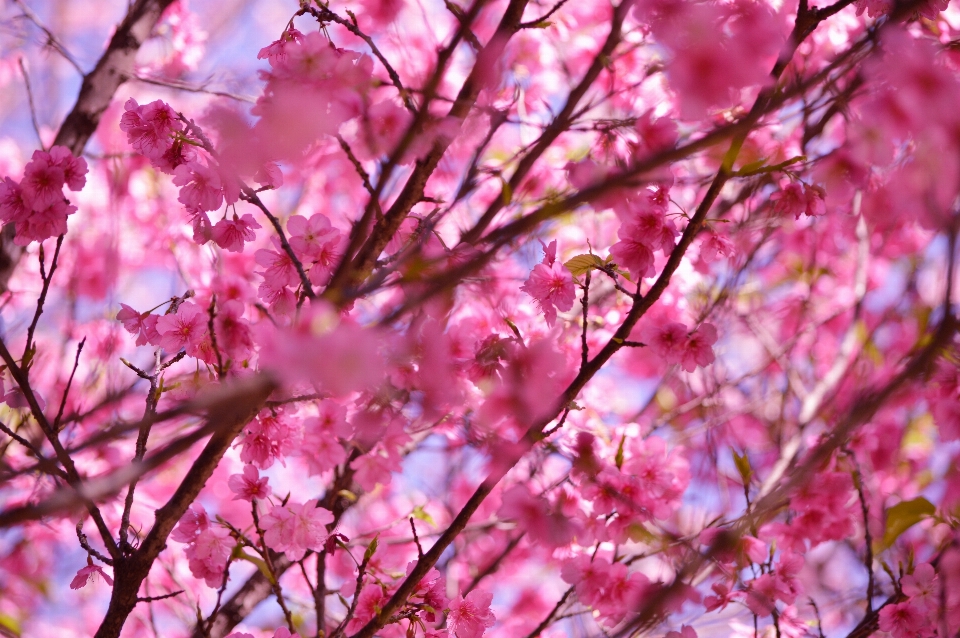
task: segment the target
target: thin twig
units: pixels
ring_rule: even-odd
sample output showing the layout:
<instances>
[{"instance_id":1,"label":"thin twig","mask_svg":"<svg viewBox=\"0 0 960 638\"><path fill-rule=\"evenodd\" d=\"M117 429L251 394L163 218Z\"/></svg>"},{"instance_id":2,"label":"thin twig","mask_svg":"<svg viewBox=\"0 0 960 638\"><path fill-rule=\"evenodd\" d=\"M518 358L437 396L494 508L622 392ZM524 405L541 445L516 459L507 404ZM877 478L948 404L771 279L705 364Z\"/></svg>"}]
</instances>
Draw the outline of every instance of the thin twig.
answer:
<instances>
[{"instance_id":1,"label":"thin twig","mask_svg":"<svg viewBox=\"0 0 960 638\"><path fill-rule=\"evenodd\" d=\"M24 81L27 94L32 124L38 139L41 148L46 151L40 129L33 94L29 77L23 57L18 57L18 62Z\"/></svg>"},{"instance_id":2,"label":"thin twig","mask_svg":"<svg viewBox=\"0 0 960 638\"><path fill-rule=\"evenodd\" d=\"M65 387L58 411L53 424L53 429L56 433L60 431L60 424L63 414L70 389L79 364L79 359L86 340L85 336L78 344L75 360L72 370L67 383Z\"/></svg>"}]
</instances>

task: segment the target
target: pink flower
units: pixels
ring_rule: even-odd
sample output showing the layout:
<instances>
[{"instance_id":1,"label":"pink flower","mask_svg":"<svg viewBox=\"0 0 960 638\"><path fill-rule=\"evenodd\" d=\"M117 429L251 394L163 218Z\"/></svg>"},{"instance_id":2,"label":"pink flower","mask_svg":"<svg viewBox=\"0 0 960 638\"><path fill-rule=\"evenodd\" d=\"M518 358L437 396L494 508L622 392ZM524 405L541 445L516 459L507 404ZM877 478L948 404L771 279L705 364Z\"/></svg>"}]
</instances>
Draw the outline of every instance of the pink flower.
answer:
<instances>
[{"instance_id":1,"label":"pink flower","mask_svg":"<svg viewBox=\"0 0 960 638\"><path fill-rule=\"evenodd\" d=\"M286 49L291 43L295 43L299 44L304 38L303 34L294 28L290 28L282 33L280 39L261 49L258 54L257 59L267 59L272 66L276 66L278 61L283 61Z\"/></svg>"},{"instance_id":2,"label":"pink flower","mask_svg":"<svg viewBox=\"0 0 960 638\"><path fill-rule=\"evenodd\" d=\"M296 267L286 252L261 249L254 252L254 257L257 264L266 269L259 273L270 287L274 289L286 286L296 286L301 282Z\"/></svg>"},{"instance_id":3,"label":"pink flower","mask_svg":"<svg viewBox=\"0 0 960 638\"><path fill-rule=\"evenodd\" d=\"M495 617L490 608L493 594L476 588L464 598L459 596L451 602L447 620L450 631L458 638L479 638L484 634L486 629L492 626L495 622Z\"/></svg>"},{"instance_id":4,"label":"pink flower","mask_svg":"<svg viewBox=\"0 0 960 638\"><path fill-rule=\"evenodd\" d=\"M54 164L63 170L65 182L69 189L73 191L80 191L84 186L86 182L86 175L88 168L86 161L81 157L75 157L69 149L63 146L53 146L49 152L49 156Z\"/></svg>"},{"instance_id":5,"label":"pink flower","mask_svg":"<svg viewBox=\"0 0 960 638\"><path fill-rule=\"evenodd\" d=\"M347 456L343 446L340 442L338 436L349 436L349 428L345 419L346 409L330 401L324 401L320 406L321 413L319 417L311 417L304 420L304 436L302 449L311 475L320 474L331 469L344 462Z\"/></svg>"},{"instance_id":6,"label":"pink flower","mask_svg":"<svg viewBox=\"0 0 960 638\"><path fill-rule=\"evenodd\" d=\"M244 466L243 473L230 476L228 480L228 486L236 495L233 500L241 500L266 499L271 495L272 491L268 484L268 478L260 478L257 469L252 465L248 464Z\"/></svg>"},{"instance_id":7,"label":"pink flower","mask_svg":"<svg viewBox=\"0 0 960 638\"><path fill-rule=\"evenodd\" d=\"M193 542L200 533L208 528L210 524L210 520L203 506L195 503L184 514L170 536L172 540L183 543L188 543Z\"/></svg>"},{"instance_id":8,"label":"pink flower","mask_svg":"<svg viewBox=\"0 0 960 638\"><path fill-rule=\"evenodd\" d=\"M939 603L938 582L937 574L933 566L927 562L916 566L913 573L902 578L900 583L903 593L910 598L910 602L919 608L928 612L934 611Z\"/></svg>"},{"instance_id":9,"label":"pink flower","mask_svg":"<svg viewBox=\"0 0 960 638\"><path fill-rule=\"evenodd\" d=\"M801 185L795 182L791 182L770 196L770 201L774 203L774 211L780 214L787 215L794 215L797 220L805 212L807 204L806 196Z\"/></svg>"},{"instance_id":10,"label":"pink flower","mask_svg":"<svg viewBox=\"0 0 960 638\"><path fill-rule=\"evenodd\" d=\"M162 316L157 320L157 330L160 336L159 346L170 353L175 353L182 349L186 349L188 355L194 356L202 342L208 335L208 317L206 312L196 304L191 302L181 303L176 313Z\"/></svg>"},{"instance_id":11,"label":"pink flower","mask_svg":"<svg viewBox=\"0 0 960 638\"><path fill-rule=\"evenodd\" d=\"M274 506L271 512L261 518L261 524L264 531L264 539L274 550L285 552L290 560L300 560L308 550L318 550L322 548L327 535L325 526L334 520L333 514L328 510L317 507L317 500L311 500L301 504L290 502L285 506Z\"/></svg>"},{"instance_id":12,"label":"pink flower","mask_svg":"<svg viewBox=\"0 0 960 638\"><path fill-rule=\"evenodd\" d=\"M65 234L67 230L67 217L77 211L76 207L67 203L62 197L46 208L41 210L35 210L16 223L15 229L16 233L14 243L21 246L26 246L32 241L41 242L49 238Z\"/></svg>"},{"instance_id":13,"label":"pink flower","mask_svg":"<svg viewBox=\"0 0 960 638\"><path fill-rule=\"evenodd\" d=\"M331 309L315 302L308 311L301 311L298 321L292 328L265 333L261 341L260 364L264 369L270 369L282 380L289 383L309 382L318 384L318 389L337 397L361 390L373 389L384 381L384 361L381 353L382 335L377 329L365 329L339 316Z\"/></svg>"},{"instance_id":14,"label":"pink flower","mask_svg":"<svg viewBox=\"0 0 960 638\"><path fill-rule=\"evenodd\" d=\"M262 228L249 213L239 217L234 212L232 220L225 218L220 221L213 227L211 235L213 241L225 250L233 252L242 252L244 248L244 243L255 240L256 236L254 229Z\"/></svg>"},{"instance_id":15,"label":"pink flower","mask_svg":"<svg viewBox=\"0 0 960 638\"><path fill-rule=\"evenodd\" d=\"M641 331L641 338L645 344L657 356L662 359L668 364L679 363L683 357L685 345L688 340L688 335L686 325L676 322L670 322L661 325L651 324L644 325Z\"/></svg>"},{"instance_id":16,"label":"pink flower","mask_svg":"<svg viewBox=\"0 0 960 638\"><path fill-rule=\"evenodd\" d=\"M262 186L277 189L283 184L283 175L278 165L274 162L266 162L258 169L253 178L253 180Z\"/></svg>"},{"instance_id":17,"label":"pink flower","mask_svg":"<svg viewBox=\"0 0 960 638\"><path fill-rule=\"evenodd\" d=\"M284 457L298 450L302 437L301 425L297 422L280 413L275 414L269 411L264 411L251 423L243 430L241 460L247 463L252 463L262 469L266 469L272 466L275 460L280 460L282 464Z\"/></svg>"},{"instance_id":18,"label":"pink flower","mask_svg":"<svg viewBox=\"0 0 960 638\"><path fill-rule=\"evenodd\" d=\"M178 200L190 209L201 211L213 211L219 209L223 201L223 187L220 175L217 171L198 162L195 161L175 167L173 183L182 187Z\"/></svg>"},{"instance_id":19,"label":"pink flower","mask_svg":"<svg viewBox=\"0 0 960 638\"><path fill-rule=\"evenodd\" d=\"M412 116L408 111L391 100L385 100L372 105L358 121L357 140L359 144L355 147L361 160L375 159L392 151L409 126Z\"/></svg>"},{"instance_id":20,"label":"pink flower","mask_svg":"<svg viewBox=\"0 0 960 638\"><path fill-rule=\"evenodd\" d=\"M172 175L177 167L196 161L197 154L194 146L179 140L174 140L170 147L159 157L150 158L153 165L161 171Z\"/></svg>"},{"instance_id":21,"label":"pink flower","mask_svg":"<svg viewBox=\"0 0 960 638\"><path fill-rule=\"evenodd\" d=\"M668 117L654 118L652 109L647 111L636 120L635 128L644 149L652 153L676 146L678 138L678 128L676 122Z\"/></svg>"},{"instance_id":22,"label":"pink flower","mask_svg":"<svg viewBox=\"0 0 960 638\"><path fill-rule=\"evenodd\" d=\"M352 634L359 630L379 612L384 601L384 593L380 585L376 584L370 584L363 588L359 594L356 609L353 617L346 627L346 632Z\"/></svg>"},{"instance_id":23,"label":"pink flower","mask_svg":"<svg viewBox=\"0 0 960 638\"><path fill-rule=\"evenodd\" d=\"M532 271L529 278L520 289L534 298L540 310L544 313L547 324L552 327L556 321L557 310L566 311L572 309L575 298L575 290L572 275L560 264L556 262L549 266L543 263L536 265Z\"/></svg>"},{"instance_id":24,"label":"pink flower","mask_svg":"<svg viewBox=\"0 0 960 638\"><path fill-rule=\"evenodd\" d=\"M315 214L308 219L299 215L291 216L286 223L290 235L289 242L295 253L299 258L304 259L310 258L314 259L324 251L326 245L339 239L340 231L331 226L329 219L321 214Z\"/></svg>"},{"instance_id":25,"label":"pink flower","mask_svg":"<svg viewBox=\"0 0 960 638\"><path fill-rule=\"evenodd\" d=\"M715 359L712 346L716 342L718 337L716 329L712 324L704 323L686 341L682 348L681 361L681 368L688 372L692 372L698 367L704 367L711 364Z\"/></svg>"},{"instance_id":26,"label":"pink flower","mask_svg":"<svg viewBox=\"0 0 960 638\"><path fill-rule=\"evenodd\" d=\"M907 601L899 604L887 605L879 611L879 630L892 634L893 638L920 638L932 635L927 616L911 603Z\"/></svg>"},{"instance_id":27,"label":"pink flower","mask_svg":"<svg viewBox=\"0 0 960 638\"><path fill-rule=\"evenodd\" d=\"M805 207L804 212L807 216L816 217L824 215L826 211L824 198L825 194L823 189L817 186L809 186L805 188Z\"/></svg>"},{"instance_id":28,"label":"pink flower","mask_svg":"<svg viewBox=\"0 0 960 638\"><path fill-rule=\"evenodd\" d=\"M136 345L140 346L159 341L159 334L156 328L159 316L148 313L139 313L129 306L121 303L121 309L117 314L117 320L121 321L125 330L132 334L137 335Z\"/></svg>"},{"instance_id":29,"label":"pink flower","mask_svg":"<svg viewBox=\"0 0 960 638\"><path fill-rule=\"evenodd\" d=\"M50 154L43 151L35 151L31 161L25 166L23 178L20 185L22 190L24 200L33 210L38 211L50 207L64 199L62 189L66 181L64 169L52 158Z\"/></svg>"},{"instance_id":30,"label":"pink flower","mask_svg":"<svg viewBox=\"0 0 960 638\"><path fill-rule=\"evenodd\" d=\"M168 105L159 100L141 106L131 97L124 105L125 112L121 118L120 126L121 130L127 133L128 141L136 150L151 159L160 158L173 143L172 135L182 130L184 126L178 121L176 112Z\"/></svg>"},{"instance_id":31,"label":"pink flower","mask_svg":"<svg viewBox=\"0 0 960 638\"><path fill-rule=\"evenodd\" d=\"M391 466L395 464L391 458L379 454L367 453L353 460L350 465L355 471L355 480L365 491L371 491L378 485L389 485L391 478Z\"/></svg>"},{"instance_id":32,"label":"pink flower","mask_svg":"<svg viewBox=\"0 0 960 638\"><path fill-rule=\"evenodd\" d=\"M709 264L719 260L721 256L730 257L735 254L734 246L729 239L715 233L709 233L700 244L700 258Z\"/></svg>"},{"instance_id":33,"label":"pink flower","mask_svg":"<svg viewBox=\"0 0 960 638\"><path fill-rule=\"evenodd\" d=\"M667 633L663 638L699 638L697 633L690 625L682 625L679 631L675 630Z\"/></svg>"},{"instance_id":34,"label":"pink flower","mask_svg":"<svg viewBox=\"0 0 960 638\"><path fill-rule=\"evenodd\" d=\"M503 494L501 507L498 513L501 518L516 520L519 529L529 534L532 540L550 547L560 547L568 544L573 540L576 530L570 519L561 512L551 511L545 498L532 495L524 485L515 485Z\"/></svg>"},{"instance_id":35,"label":"pink flower","mask_svg":"<svg viewBox=\"0 0 960 638\"><path fill-rule=\"evenodd\" d=\"M217 344L222 351L235 360L244 360L252 353L254 347L253 338L249 324L243 319L244 305L240 300L231 299L221 304L216 316L215 327Z\"/></svg>"},{"instance_id":36,"label":"pink flower","mask_svg":"<svg viewBox=\"0 0 960 638\"><path fill-rule=\"evenodd\" d=\"M25 202L22 189L19 183L14 181L6 176L0 184L0 221L5 223L10 222L19 222L31 213L31 207Z\"/></svg>"},{"instance_id":37,"label":"pink flower","mask_svg":"<svg viewBox=\"0 0 960 638\"><path fill-rule=\"evenodd\" d=\"M628 270L633 278L638 281L643 278L654 276L656 272L654 266L654 255L649 243L645 240L637 239L629 226L623 225L618 233L622 239L611 247L610 252L618 265Z\"/></svg>"},{"instance_id":38,"label":"pink flower","mask_svg":"<svg viewBox=\"0 0 960 638\"><path fill-rule=\"evenodd\" d=\"M103 578L106 583L112 586L114 583L113 579L105 573L99 565L90 564L80 569L70 584L70 589L79 589L83 587L88 583L90 579L98 575Z\"/></svg>"},{"instance_id":39,"label":"pink flower","mask_svg":"<svg viewBox=\"0 0 960 638\"><path fill-rule=\"evenodd\" d=\"M232 551L235 543L228 530L221 527L209 527L199 533L193 543L186 548L185 552L191 572L196 578L204 580L209 588L218 587L222 584L226 562Z\"/></svg>"}]
</instances>

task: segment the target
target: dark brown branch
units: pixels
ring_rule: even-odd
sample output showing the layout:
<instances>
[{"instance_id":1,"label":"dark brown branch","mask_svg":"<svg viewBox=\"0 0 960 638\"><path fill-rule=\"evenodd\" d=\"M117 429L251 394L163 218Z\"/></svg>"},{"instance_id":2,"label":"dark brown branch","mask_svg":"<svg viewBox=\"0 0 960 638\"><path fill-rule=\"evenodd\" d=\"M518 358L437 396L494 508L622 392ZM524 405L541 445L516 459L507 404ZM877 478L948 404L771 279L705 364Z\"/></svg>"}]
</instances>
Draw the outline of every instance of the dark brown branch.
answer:
<instances>
[{"instance_id":1,"label":"dark brown branch","mask_svg":"<svg viewBox=\"0 0 960 638\"><path fill-rule=\"evenodd\" d=\"M115 570L116 580L106 616L94 638L118 638L125 621L137 604L139 589L159 553L165 548L167 539L174 527L202 489L238 433L262 408L275 385L271 379L261 376L246 380L226 389L210 408L207 424L202 430L212 431L212 435L170 499L156 512L155 523L134 554L123 558L120 569Z\"/></svg>"}]
</instances>

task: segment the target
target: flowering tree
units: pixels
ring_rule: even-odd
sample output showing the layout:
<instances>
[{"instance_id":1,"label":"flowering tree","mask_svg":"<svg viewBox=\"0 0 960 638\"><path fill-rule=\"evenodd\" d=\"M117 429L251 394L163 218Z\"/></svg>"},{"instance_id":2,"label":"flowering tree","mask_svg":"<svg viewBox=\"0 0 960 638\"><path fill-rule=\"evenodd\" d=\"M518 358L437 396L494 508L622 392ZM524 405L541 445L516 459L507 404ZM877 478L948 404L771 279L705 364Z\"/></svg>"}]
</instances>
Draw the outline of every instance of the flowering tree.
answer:
<instances>
[{"instance_id":1,"label":"flowering tree","mask_svg":"<svg viewBox=\"0 0 960 638\"><path fill-rule=\"evenodd\" d=\"M960 361L954 280L960 182L960 11L945 0L837 0L831 4L753 0L444 0L349 0L254 3L189 8L185 0L138 0L78 21L65 3L15 0L4 7L0 81L6 84L0 162L2 320L0 346L0 635L256 637L705 636L956 636L960 630Z\"/></svg>"}]
</instances>

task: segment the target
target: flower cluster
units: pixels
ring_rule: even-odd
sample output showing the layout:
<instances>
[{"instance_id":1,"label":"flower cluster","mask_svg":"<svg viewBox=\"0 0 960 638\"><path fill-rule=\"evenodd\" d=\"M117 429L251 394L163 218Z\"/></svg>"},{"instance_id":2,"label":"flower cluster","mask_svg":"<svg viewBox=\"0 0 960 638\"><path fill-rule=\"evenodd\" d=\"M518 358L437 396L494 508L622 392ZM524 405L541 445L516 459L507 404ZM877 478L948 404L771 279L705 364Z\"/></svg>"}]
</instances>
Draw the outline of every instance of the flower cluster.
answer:
<instances>
[{"instance_id":1,"label":"flower cluster","mask_svg":"<svg viewBox=\"0 0 960 638\"><path fill-rule=\"evenodd\" d=\"M34 152L31 160L24 169L24 176L19 183L6 176L0 184L0 222L15 225L15 243L23 247L34 241L41 242L48 238L65 234L67 230L67 217L78 210L64 196L62 187L66 186L72 191L80 191L86 183L87 163L82 157L75 157L67 147L53 146L49 152L40 150Z\"/></svg>"}]
</instances>

